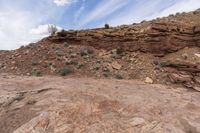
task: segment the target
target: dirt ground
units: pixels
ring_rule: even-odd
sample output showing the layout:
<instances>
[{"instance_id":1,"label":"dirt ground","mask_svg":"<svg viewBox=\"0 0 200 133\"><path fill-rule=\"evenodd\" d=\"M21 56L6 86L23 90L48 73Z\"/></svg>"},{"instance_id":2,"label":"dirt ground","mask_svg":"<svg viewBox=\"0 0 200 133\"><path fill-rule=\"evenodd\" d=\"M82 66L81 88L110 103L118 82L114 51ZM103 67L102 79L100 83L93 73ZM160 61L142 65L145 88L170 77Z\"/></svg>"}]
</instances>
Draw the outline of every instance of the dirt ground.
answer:
<instances>
[{"instance_id":1,"label":"dirt ground","mask_svg":"<svg viewBox=\"0 0 200 133\"><path fill-rule=\"evenodd\" d=\"M0 133L74 133L100 133L104 132L108 133L112 132L131 133L200 133L200 104L200 93L196 91L188 90L184 88L177 88L156 84L146 84L140 81L132 80L99 79L89 78L66 78L50 76L41 77L15 76L4 74L0 74Z\"/></svg>"}]
</instances>

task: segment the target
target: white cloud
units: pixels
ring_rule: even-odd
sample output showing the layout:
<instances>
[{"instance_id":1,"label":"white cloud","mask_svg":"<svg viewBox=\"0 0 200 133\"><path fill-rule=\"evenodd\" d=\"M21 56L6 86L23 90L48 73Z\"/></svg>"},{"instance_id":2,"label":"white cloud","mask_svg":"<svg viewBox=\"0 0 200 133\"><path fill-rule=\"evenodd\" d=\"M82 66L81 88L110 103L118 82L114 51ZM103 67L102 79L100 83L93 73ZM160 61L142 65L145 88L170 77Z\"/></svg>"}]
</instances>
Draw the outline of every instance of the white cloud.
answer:
<instances>
[{"instance_id":1,"label":"white cloud","mask_svg":"<svg viewBox=\"0 0 200 133\"><path fill-rule=\"evenodd\" d=\"M127 4L130 0L125 0L127 1L121 0L104 0L98 4L88 15L87 13L87 16L81 19L80 24L81 26L89 23L95 20L96 21L105 17L113 13Z\"/></svg>"},{"instance_id":2,"label":"white cloud","mask_svg":"<svg viewBox=\"0 0 200 133\"><path fill-rule=\"evenodd\" d=\"M75 2L77 2L77 0L54 0L54 3L58 6L62 6L69 5Z\"/></svg>"},{"instance_id":3,"label":"white cloud","mask_svg":"<svg viewBox=\"0 0 200 133\"><path fill-rule=\"evenodd\" d=\"M49 23L49 21L54 21L54 19L59 19L60 16L62 16L63 11L57 11L57 9L51 6L51 4L49 1L45 0L37 1L40 2L36 4L37 8L33 10L28 10L22 9L25 7L21 7L19 6L24 4L20 3L19 5L16 4L12 4L12 2L8 1L5 0L3 4L1 3L2 1L0 0L0 50L9 50L18 48L22 45L27 44L30 42L33 42L38 40L45 36L47 36L45 26L37 26L42 24L43 23ZM19 1L23 3L23 0ZM47 9L51 8L51 10L47 10Z\"/></svg>"},{"instance_id":4,"label":"white cloud","mask_svg":"<svg viewBox=\"0 0 200 133\"><path fill-rule=\"evenodd\" d=\"M48 26L50 25L54 25L52 24L46 24L44 25L40 25L37 27L30 30L29 33L33 35L49 35L50 34L48 30ZM59 30L57 31L61 31L63 29L61 27L57 26L55 27Z\"/></svg>"},{"instance_id":5,"label":"white cloud","mask_svg":"<svg viewBox=\"0 0 200 133\"><path fill-rule=\"evenodd\" d=\"M26 12L22 12L18 11L18 12L10 10L8 12L8 10L5 12L1 11L0 22L0 49L13 49L17 48L20 44L18 44L18 43L27 39L31 39L32 37L27 36L27 33L29 29L33 26L35 22L33 23L32 19L34 18L34 15L32 15Z\"/></svg>"},{"instance_id":6,"label":"white cloud","mask_svg":"<svg viewBox=\"0 0 200 133\"><path fill-rule=\"evenodd\" d=\"M50 24L46 24L44 25L40 25L35 28L34 28L30 30L28 35L32 37L32 40L28 42L35 42L41 39L50 35L49 31L48 30L48 25ZM62 28L58 26L56 26L57 30L60 31L62 30Z\"/></svg>"},{"instance_id":7,"label":"white cloud","mask_svg":"<svg viewBox=\"0 0 200 133\"><path fill-rule=\"evenodd\" d=\"M74 18L74 22L76 22L85 8L84 6L81 6L77 12L75 13Z\"/></svg>"},{"instance_id":8,"label":"white cloud","mask_svg":"<svg viewBox=\"0 0 200 133\"><path fill-rule=\"evenodd\" d=\"M50 34L48 30L48 25L50 24L46 24L44 25L40 25L35 28L34 28L28 31L30 32L27 33L27 37L29 37L29 39L25 39L21 41L20 40L18 44L22 45L26 45L32 42L36 42L45 37L49 36ZM57 26L55 27L59 30L57 31L61 31L62 29L61 27Z\"/></svg>"},{"instance_id":9,"label":"white cloud","mask_svg":"<svg viewBox=\"0 0 200 133\"><path fill-rule=\"evenodd\" d=\"M164 0L147 0L149 1L144 0L140 0L133 4L134 3L131 3L129 8L123 12L121 12L111 17L108 21L108 23L114 26L124 24L130 24L135 22L139 22L143 20L148 16L153 13L158 11L159 7L158 6L162 7L164 5L161 5L163 1Z\"/></svg>"},{"instance_id":10,"label":"white cloud","mask_svg":"<svg viewBox=\"0 0 200 133\"><path fill-rule=\"evenodd\" d=\"M164 0L152 0L144 1L146 0L141 0L141 1L136 4L138 5L134 5L125 12L118 13L118 14L112 17L108 20L108 23L114 26L124 24L130 24L135 22L139 22L145 20L150 20L158 17L162 17L177 13L177 12L181 12L186 11L184 12L193 11L199 8L200 8L200 0L178 0L170 2L166 2L171 6L166 6L163 1ZM160 7L160 11L159 9ZM103 25L102 23L101 25Z\"/></svg>"},{"instance_id":11,"label":"white cloud","mask_svg":"<svg viewBox=\"0 0 200 133\"><path fill-rule=\"evenodd\" d=\"M169 14L173 14L179 12L186 12L193 11L199 8L200 8L200 0L184 0L180 1L173 5L167 8L161 12L155 14L149 17L151 18L155 17L159 17L168 16Z\"/></svg>"}]
</instances>

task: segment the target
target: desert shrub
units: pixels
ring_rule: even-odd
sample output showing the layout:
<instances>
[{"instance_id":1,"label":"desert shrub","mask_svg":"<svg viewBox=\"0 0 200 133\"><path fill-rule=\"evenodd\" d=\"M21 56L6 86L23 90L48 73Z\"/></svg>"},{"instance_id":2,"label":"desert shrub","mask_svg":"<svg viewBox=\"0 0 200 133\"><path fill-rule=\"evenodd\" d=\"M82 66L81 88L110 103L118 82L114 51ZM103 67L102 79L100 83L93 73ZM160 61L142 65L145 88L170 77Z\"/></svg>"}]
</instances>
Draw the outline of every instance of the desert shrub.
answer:
<instances>
[{"instance_id":1,"label":"desert shrub","mask_svg":"<svg viewBox=\"0 0 200 133\"><path fill-rule=\"evenodd\" d=\"M123 53L125 51L121 48L117 48L116 51L117 54L119 55Z\"/></svg>"},{"instance_id":2,"label":"desert shrub","mask_svg":"<svg viewBox=\"0 0 200 133\"><path fill-rule=\"evenodd\" d=\"M105 29L109 29L110 28L109 24L105 24L104 28L105 26Z\"/></svg>"},{"instance_id":3,"label":"desert shrub","mask_svg":"<svg viewBox=\"0 0 200 133\"><path fill-rule=\"evenodd\" d=\"M32 64L32 66L36 66L40 64L39 63L35 61L33 61Z\"/></svg>"},{"instance_id":4,"label":"desert shrub","mask_svg":"<svg viewBox=\"0 0 200 133\"><path fill-rule=\"evenodd\" d=\"M195 15L199 13L200 9L199 9L195 11L192 13Z\"/></svg>"},{"instance_id":5,"label":"desert shrub","mask_svg":"<svg viewBox=\"0 0 200 133\"><path fill-rule=\"evenodd\" d=\"M61 57L61 56L65 55L61 52L63 51L56 50L56 52L55 52L57 56Z\"/></svg>"},{"instance_id":6,"label":"desert shrub","mask_svg":"<svg viewBox=\"0 0 200 133\"><path fill-rule=\"evenodd\" d=\"M119 79L123 79L122 75L118 74L114 76L116 77L114 78Z\"/></svg>"},{"instance_id":7,"label":"desert shrub","mask_svg":"<svg viewBox=\"0 0 200 133\"><path fill-rule=\"evenodd\" d=\"M80 69L84 67L84 64L78 64L77 68Z\"/></svg>"},{"instance_id":8,"label":"desert shrub","mask_svg":"<svg viewBox=\"0 0 200 133\"><path fill-rule=\"evenodd\" d=\"M66 42L63 43L64 47L68 47L70 45Z\"/></svg>"},{"instance_id":9,"label":"desert shrub","mask_svg":"<svg viewBox=\"0 0 200 133\"><path fill-rule=\"evenodd\" d=\"M33 75L38 77L42 76L42 73L39 71L35 71L34 70Z\"/></svg>"},{"instance_id":10,"label":"desert shrub","mask_svg":"<svg viewBox=\"0 0 200 133\"><path fill-rule=\"evenodd\" d=\"M140 22L142 23L146 23L148 21L144 20L142 21Z\"/></svg>"},{"instance_id":11,"label":"desert shrub","mask_svg":"<svg viewBox=\"0 0 200 133\"><path fill-rule=\"evenodd\" d=\"M94 52L94 50L90 47L82 47L80 50L80 55L83 56L90 54L93 54Z\"/></svg>"},{"instance_id":12,"label":"desert shrub","mask_svg":"<svg viewBox=\"0 0 200 133\"><path fill-rule=\"evenodd\" d=\"M62 30L56 34L60 37L64 37L68 34L65 33L67 33L64 29Z\"/></svg>"},{"instance_id":13,"label":"desert shrub","mask_svg":"<svg viewBox=\"0 0 200 133\"><path fill-rule=\"evenodd\" d=\"M69 63L72 65L78 65L78 62L75 60L73 60Z\"/></svg>"},{"instance_id":14,"label":"desert shrub","mask_svg":"<svg viewBox=\"0 0 200 133\"><path fill-rule=\"evenodd\" d=\"M19 48L22 49L26 47L23 45Z\"/></svg>"},{"instance_id":15,"label":"desert shrub","mask_svg":"<svg viewBox=\"0 0 200 133\"><path fill-rule=\"evenodd\" d=\"M28 105L32 105L36 103L37 101L35 99L31 99L27 101L26 104Z\"/></svg>"},{"instance_id":16,"label":"desert shrub","mask_svg":"<svg viewBox=\"0 0 200 133\"><path fill-rule=\"evenodd\" d=\"M48 27L48 31L51 35L55 35L55 34L58 30L56 26L52 24L49 24Z\"/></svg>"},{"instance_id":17,"label":"desert shrub","mask_svg":"<svg viewBox=\"0 0 200 133\"><path fill-rule=\"evenodd\" d=\"M177 16L178 16L182 13L177 12L176 15Z\"/></svg>"},{"instance_id":18,"label":"desert shrub","mask_svg":"<svg viewBox=\"0 0 200 133\"><path fill-rule=\"evenodd\" d=\"M178 27L177 26L177 31L180 32L182 30Z\"/></svg>"},{"instance_id":19,"label":"desert shrub","mask_svg":"<svg viewBox=\"0 0 200 133\"><path fill-rule=\"evenodd\" d=\"M108 67L103 67L103 72L109 73L110 71Z\"/></svg>"},{"instance_id":20,"label":"desert shrub","mask_svg":"<svg viewBox=\"0 0 200 133\"><path fill-rule=\"evenodd\" d=\"M104 77L109 77L109 73L105 72L103 74Z\"/></svg>"},{"instance_id":21,"label":"desert shrub","mask_svg":"<svg viewBox=\"0 0 200 133\"><path fill-rule=\"evenodd\" d=\"M59 73L61 76L66 76L72 73L72 70L68 68L64 68L60 70Z\"/></svg>"}]
</instances>

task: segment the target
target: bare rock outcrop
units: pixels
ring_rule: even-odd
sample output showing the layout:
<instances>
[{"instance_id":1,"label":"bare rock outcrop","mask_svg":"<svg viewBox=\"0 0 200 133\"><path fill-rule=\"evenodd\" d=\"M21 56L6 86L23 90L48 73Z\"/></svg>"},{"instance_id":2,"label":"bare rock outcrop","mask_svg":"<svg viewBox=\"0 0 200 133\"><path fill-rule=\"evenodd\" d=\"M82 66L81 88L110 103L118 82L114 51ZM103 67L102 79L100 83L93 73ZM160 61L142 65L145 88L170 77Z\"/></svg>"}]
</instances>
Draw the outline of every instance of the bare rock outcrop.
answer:
<instances>
[{"instance_id":1,"label":"bare rock outcrop","mask_svg":"<svg viewBox=\"0 0 200 133\"><path fill-rule=\"evenodd\" d=\"M176 17L175 17L169 21L165 21L165 19L161 20L157 20L135 25L124 26L107 29L102 28L90 30L70 31L63 31L57 34L57 36L51 37L47 40L55 42L64 42L66 41L73 44L78 44L92 46L96 48L111 49L121 47L126 50L131 51L138 51L147 52L155 54L165 54L177 51L186 47L200 46L200 33L199 35L200 26L198 23L191 23L198 21L198 16L200 15L195 14L190 23L184 21L184 14L183 16L183 20L176 22Z\"/></svg>"}]
</instances>

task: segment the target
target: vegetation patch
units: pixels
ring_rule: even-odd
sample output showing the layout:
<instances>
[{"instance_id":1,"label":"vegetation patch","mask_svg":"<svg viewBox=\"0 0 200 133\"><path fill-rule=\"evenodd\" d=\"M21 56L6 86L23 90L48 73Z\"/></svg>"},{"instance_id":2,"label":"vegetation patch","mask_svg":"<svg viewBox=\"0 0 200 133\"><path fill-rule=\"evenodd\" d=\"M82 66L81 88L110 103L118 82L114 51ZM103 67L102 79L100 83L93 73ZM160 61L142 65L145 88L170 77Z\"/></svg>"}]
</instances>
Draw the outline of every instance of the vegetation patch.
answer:
<instances>
[{"instance_id":1,"label":"vegetation patch","mask_svg":"<svg viewBox=\"0 0 200 133\"><path fill-rule=\"evenodd\" d=\"M64 68L60 70L59 73L61 76L66 76L74 72L70 69L68 68Z\"/></svg>"}]
</instances>

